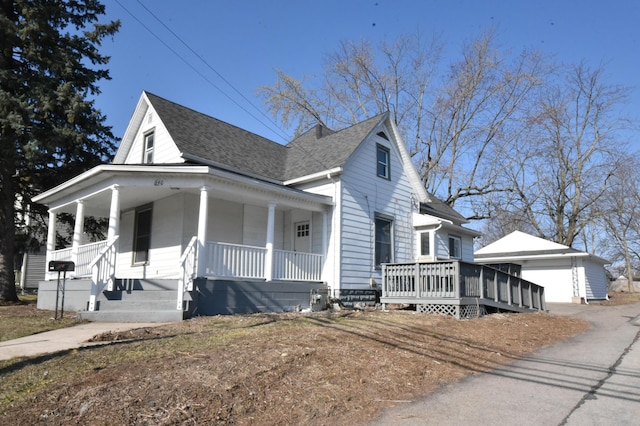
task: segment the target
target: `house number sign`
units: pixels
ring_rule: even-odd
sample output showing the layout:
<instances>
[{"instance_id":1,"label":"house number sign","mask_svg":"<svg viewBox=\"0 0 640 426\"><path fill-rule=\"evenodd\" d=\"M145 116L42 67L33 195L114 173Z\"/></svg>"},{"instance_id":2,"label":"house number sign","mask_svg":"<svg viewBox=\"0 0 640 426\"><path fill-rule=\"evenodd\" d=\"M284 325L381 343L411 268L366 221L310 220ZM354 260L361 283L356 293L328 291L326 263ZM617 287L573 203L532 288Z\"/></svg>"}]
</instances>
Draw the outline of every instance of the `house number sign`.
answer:
<instances>
[{"instance_id":1,"label":"house number sign","mask_svg":"<svg viewBox=\"0 0 640 426\"><path fill-rule=\"evenodd\" d=\"M156 179L154 182L154 186L163 186L164 184L164 180L160 179Z\"/></svg>"}]
</instances>

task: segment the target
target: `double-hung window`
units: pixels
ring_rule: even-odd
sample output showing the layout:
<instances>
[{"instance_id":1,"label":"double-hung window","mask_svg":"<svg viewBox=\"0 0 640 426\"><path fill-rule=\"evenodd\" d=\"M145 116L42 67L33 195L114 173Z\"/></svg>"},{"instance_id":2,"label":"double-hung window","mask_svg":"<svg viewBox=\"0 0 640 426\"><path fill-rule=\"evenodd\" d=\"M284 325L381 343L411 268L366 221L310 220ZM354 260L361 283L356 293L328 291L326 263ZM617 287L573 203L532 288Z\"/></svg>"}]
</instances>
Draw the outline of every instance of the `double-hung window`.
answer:
<instances>
[{"instance_id":1,"label":"double-hung window","mask_svg":"<svg viewBox=\"0 0 640 426\"><path fill-rule=\"evenodd\" d=\"M149 132L144 135L144 141L143 164L149 164L153 163L154 145L154 132Z\"/></svg>"},{"instance_id":2,"label":"double-hung window","mask_svg":"<svg viewBox=\"0 0 640 426\"><path fill-rule=\"evenodd\" d=\"M380 268L382 263L389 263L393 262L393 220L389 218L376 215L375 220L375 267Z\"/></svg>"},{"instance_id":3,"label":"double-hung window","mask_svg":"<svg viewBox=\"0 0 640 426\"><path fill-rule=\"evenodd\" d=\"M418 235L420 235L420 256L429 256L430 254L430 232L422 232Z\"/></svg>"},{"instance_id":4,"label":"double-hung window","mask_svg":"<svg viewBox=\"0 0 640 426\"><path fill-rule=\"evenodd\" d=\"M457 236L452 236L451 234L449 237L449 257L455 259L461 259L461 238Z\"/></svg>"},{"instance_id":5,"label":"double-hung window","mask_svg":"<svg viewBox=\"0 0 640 426\"><path fill-rule=\"evenodd\" d=\"M134 234L133 247L133 264L146 264L149 259L149 254L151 235L152 205L147 205L138 208L135 212Z\"/></svg>"},{"instance_id":6,"label":"double-hung window","mask_svg":"<svg viewBox=\"0 0 640 426\"><path fill-rule=\"evenodd\" d=\"M381 145L377 145L376 152L376 170L377 176L386 179L390 179L390 153L389 149Z\"/></svg>"}]
</instances>

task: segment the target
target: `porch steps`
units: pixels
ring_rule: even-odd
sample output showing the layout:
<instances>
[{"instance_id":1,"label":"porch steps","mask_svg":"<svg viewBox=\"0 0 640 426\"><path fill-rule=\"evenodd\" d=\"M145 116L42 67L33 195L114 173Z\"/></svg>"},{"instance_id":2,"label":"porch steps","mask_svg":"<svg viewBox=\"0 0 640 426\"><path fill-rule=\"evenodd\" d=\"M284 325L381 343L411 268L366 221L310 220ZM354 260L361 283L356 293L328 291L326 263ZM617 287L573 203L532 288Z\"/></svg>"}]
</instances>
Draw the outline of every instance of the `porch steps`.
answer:
<instances>
[{"instance_id":1,"label":"porch steps","mask_svg":"<svg viewBox=\"0 0 640 426\"><path fill-rule=\"evenodd\" d=\"M79 313L80 317L89 321L110 322L179 322L185 318L185 312L180 310L176 309L177 287L177 280L165 279L159 280L128 279L117 281L115 291L103 291L98 300L98 309L92 312L84 311ZM190 302L190 295L187 295L187 302Z\"/></svg>"}]
</instances>

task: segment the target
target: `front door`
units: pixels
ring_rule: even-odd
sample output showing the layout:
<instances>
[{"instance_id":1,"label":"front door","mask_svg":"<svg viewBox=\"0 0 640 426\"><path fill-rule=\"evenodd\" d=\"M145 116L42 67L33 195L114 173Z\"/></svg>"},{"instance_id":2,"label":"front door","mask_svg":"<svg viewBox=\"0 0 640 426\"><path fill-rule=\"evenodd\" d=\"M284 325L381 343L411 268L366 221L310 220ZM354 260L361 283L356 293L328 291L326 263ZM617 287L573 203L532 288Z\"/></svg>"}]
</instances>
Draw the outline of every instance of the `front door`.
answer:
<instances>
[{"instance_id":1,"label":"front door","mask_svg":"<svg viewBox=\"0 0 640 426\"><path fill-rule=\"evenodd\" d=\"M311 240L310 235L310 221L303 221L301 222L296 222L294 226L294 251L297 251L306 253L310 252L310 244Z\"/></svg>"}]
</instances>

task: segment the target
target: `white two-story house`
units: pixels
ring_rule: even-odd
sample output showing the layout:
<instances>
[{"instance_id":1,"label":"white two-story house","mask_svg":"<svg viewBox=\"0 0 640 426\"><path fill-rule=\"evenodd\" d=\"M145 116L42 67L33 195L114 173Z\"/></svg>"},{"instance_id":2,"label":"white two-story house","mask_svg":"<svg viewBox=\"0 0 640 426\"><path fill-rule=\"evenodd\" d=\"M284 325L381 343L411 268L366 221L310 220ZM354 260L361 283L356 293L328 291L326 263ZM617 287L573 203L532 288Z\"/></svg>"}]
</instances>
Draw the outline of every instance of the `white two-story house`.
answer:
<instances>
[{"instance_id":1,"label":"white two-story house","mask_svg":"<svg viewBox=\"0 0 640 426\"><path fill-rule=\"evenodd\" d=\"M326 295L348 301L374 302L382 277L382 265L386 263L457 259L473 262L473 238L479 234L464 227L465 218L425 191L397 128L387 112L337 132L318 125L285 146L144 91L141 96L112 163L98 166L33 198L50 209L46 261L74 261L74 270L66 273L66 306L93 320L181 319L189 315L305 309ZM56 214L76 215L72 247L55 248ZM108 232L105 241L89 243L84 236L84 217L108 217ZM52 270L40 285L39 307L51 309L58 273Z\"/></svg>"}]
</instances>

